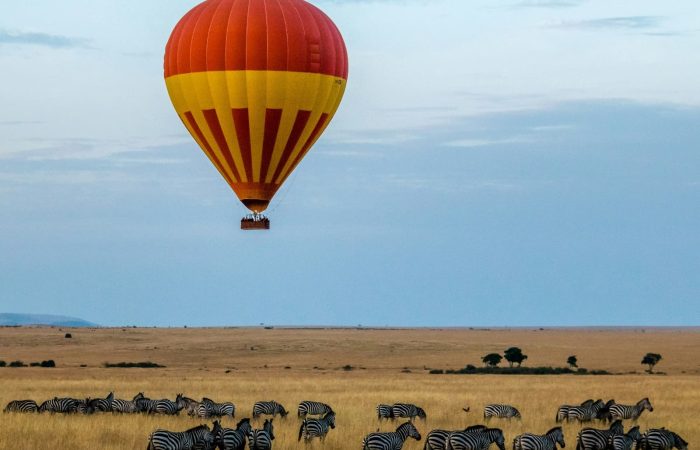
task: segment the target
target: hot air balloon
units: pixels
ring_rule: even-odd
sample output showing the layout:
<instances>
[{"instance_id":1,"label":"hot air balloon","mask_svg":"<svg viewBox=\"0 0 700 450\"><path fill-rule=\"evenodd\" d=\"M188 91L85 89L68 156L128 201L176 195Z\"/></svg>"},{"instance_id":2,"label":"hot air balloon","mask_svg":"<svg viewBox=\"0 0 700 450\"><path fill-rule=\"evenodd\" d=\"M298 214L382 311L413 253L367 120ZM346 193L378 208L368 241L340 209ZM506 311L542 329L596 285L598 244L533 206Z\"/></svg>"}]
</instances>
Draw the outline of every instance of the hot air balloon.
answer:
<instances>
[{"instance_id":1,"label":"hot air balloon","mask_svg":"<svg viewBox=\"0 0 700 450\"><path fill-rule=\"evenodd\" d=\"M327 127L339 106L346 86L348 71L347 50L339 30L321 10L303 0L207 0L190 10L174 28L166 47L164 62L165 81L170 98L178 115L194 139L241 201L253 213L241 219L241 229L268 229L270 221L262 215L277 191Z\"/></svg>"}]
</instances>

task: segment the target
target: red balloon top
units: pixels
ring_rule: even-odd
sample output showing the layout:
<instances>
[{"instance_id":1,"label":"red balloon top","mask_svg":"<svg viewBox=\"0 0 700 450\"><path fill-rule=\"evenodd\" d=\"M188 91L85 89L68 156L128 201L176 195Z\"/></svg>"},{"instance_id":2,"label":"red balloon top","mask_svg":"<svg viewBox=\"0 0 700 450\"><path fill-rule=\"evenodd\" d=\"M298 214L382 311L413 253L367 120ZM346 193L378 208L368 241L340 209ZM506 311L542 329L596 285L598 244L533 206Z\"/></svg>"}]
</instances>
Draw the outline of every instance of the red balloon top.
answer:
<instances>
[{"instance_id":1,"label":"red balloon top","mask_svg":"<svg viewBox=\"0 0 700 450\"><path fill-rule=\"evenodd\" d=\"M166 78L175 75L196 72L234 70L264 70L318 73L347 79L348 71L347 51L341 35L334 23L319 9L303 0L206 0L187 13L175 27L166 47L164 69Z\"/></svg>"}]
</instances>

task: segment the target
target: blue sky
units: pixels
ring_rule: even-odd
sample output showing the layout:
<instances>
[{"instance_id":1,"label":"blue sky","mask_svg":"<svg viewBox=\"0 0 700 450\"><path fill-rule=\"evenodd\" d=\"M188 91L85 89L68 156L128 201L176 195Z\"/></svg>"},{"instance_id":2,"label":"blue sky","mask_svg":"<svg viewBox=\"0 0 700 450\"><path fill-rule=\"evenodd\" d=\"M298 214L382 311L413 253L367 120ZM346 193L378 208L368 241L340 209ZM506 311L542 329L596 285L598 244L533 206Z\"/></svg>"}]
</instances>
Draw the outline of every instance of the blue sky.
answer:
<instances>
[{"instance_id":1,"label":"blue sky","mask_svg":"<svg viewBox=\"0 0 700 450\"><path fill-rule=\"evenodd\" d=\"M417 0L313 1L331 16L344 34L350 57L350 77L345 100L328 130L272 203L270 233L244 233L237 228L244 209L187 134L170 106L162 77L162 53L171 29L195 0L29 2L2 2L0 17L0 219L0 312L30 312L74 315L106 325L213 325L292 324L446 326L622 325L699 325L700 312L700 84L700 13L694 2L538 0L487 1Z\"/></svg>"}]
</instances>

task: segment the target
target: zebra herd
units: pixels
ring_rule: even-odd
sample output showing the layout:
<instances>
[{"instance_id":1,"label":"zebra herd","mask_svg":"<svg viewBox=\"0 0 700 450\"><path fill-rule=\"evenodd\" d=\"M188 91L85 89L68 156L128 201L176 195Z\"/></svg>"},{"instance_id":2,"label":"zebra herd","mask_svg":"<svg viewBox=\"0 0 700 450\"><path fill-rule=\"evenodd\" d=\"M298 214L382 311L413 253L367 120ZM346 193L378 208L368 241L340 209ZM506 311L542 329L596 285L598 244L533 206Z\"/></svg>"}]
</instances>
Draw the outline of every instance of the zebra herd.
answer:
<instances>
[{"instance_id":1,"label":"zebra herd","mask_svg":"<svg viewBox=\"0 0 700 450\"><path fill-rule=\"evenodd\" d=\"M622 421L628 419L636 421L645 410L654 411L648 397L633 405L616 404L614 400L605 401L589 399L577 405L560 405L556 415L556 422L590 422L594 420L611 423L608 428L583 428L577 435L575 450L687 450L688 443L675 432L662 428L654 428L642 433L636 425L625 433ZM167 399L152 400L140 392L130 400L116 399L111 391L105 398L80 399L55 397L39 404L32 400L13 400L5 407L4 412L36 413L71 413L90 414L100 412L178 415L183 409L188 415L205 419L226 417L235 418L236 408L232 402L219 403L206 397L198 401L177 393L174 401ZM289 414L283 405L275 401L259 401L252 406L252 418L256 419L263 415L270 416L259 430L252 427L250 418L241 419L234 428L226 428L216 419L211 429L208 425L201 425L182 432L157 429L149 437L147 450L243 450L247 447L251 450L271 450L275 438L273 423L276 416L285 417ZM411 403L382 404L375 406L378 420L408 419L391 432L375 432L367 434L362 441L362 450L400 450L409 438L419 441L423 438L413 421L417 418L425 420L427 415L424 409ZM493 443L501 450L505 450L505 437L502 430L484 425L474 425L460 430L435 429L427 433L423 450L487 450ZM336 427L336 414L329 404L315 401L302 401L297 407L297 416L301 421L297 441L310 442L317 437L322 443L330 430ZM512 450L555 450L566 447L562 426L556 426L543 435L525 433L513 438ZM483 417L486 423L493 418L522 419L518 408L503 404L492 404L484 407Z\"/></svg>"}]
</instances>

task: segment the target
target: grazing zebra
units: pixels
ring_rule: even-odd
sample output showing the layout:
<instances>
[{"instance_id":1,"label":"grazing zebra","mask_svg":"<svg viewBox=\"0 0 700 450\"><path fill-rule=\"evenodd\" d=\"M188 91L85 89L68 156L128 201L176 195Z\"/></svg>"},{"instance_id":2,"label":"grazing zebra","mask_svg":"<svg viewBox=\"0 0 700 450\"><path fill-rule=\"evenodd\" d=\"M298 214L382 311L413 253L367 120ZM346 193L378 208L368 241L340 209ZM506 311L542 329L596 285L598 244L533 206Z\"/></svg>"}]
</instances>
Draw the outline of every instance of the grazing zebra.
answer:
<instances>
[{"instance_id":1,"label":"grazing zebra","mask_svg":"<svg viewBox=\"0 0 700 450\"><path fill-rule=\"evenodd\" d=\"M112 403L114 399L114 395L111 391L106 398L102 399L103 398L98 398L90 400L89 404L92 409L96 412L112 412Z\"/></svg>"},{"instance_id":2,"label":"grazing zebra","mask_svg":"<svg viewBox=\"0 0 700 450\"><path fill-rule=\"evenodd\" d=\"M54 397L54 399L48 400L42 403L38 408L38 412L63 413L74 413L78 412L79 402L78 400L70 398L60 398Z\"/></svg>"},{"instance_id":3,"label":"grazing zebra","mask_svg":"<svg viewBox=\"0 0 700 450\"><path fill-rule=\"evenodd\" d=\"M610 413L610 409L615 403L614 399L612 399L607 402L596 412L595 417L597 419L606 422L612 422L613 419Z\"/></svg>"},{"instance_id":4,"label":"grazing zebra","mask_svg":"<svg viewBox=\"0 0 700 450\"><path fill-rule=\"evenodd\" d=\"M400 425L395 432L377 432L368 434L363 440L363 450L400 450L407 438L411 437L418 441L421 439L421 435L411 421L409 421Z\"/></svg>"},{"instance_id":5,"label":"grazing zebra","mask_svg":"<svg viewBox=\"0 0 700 450\"><path fill-rule=\"evenodd\" d=\"M331 410L319 419L311 418L305 418L302 423L299 431L298 440L299 441L304 437L305 443L316 437L323 441L330 429L335 429L335 413Z\"/></svg>"},{"instance_id":6,"label":"grazing zebra","mask_svg":"<svg viewBox=\"0 0 700 450\"><path fill-rule=\"evenodd\" d=\"M132 400L117 399L113 399L111 406L111 411L118 413L134 413L138 411L136 401Z\"/></svg>"},{"instance_id":7,"label":"grazing zebra","mask_svg":"<svg viewBox=\"0 0 700 450\"><path fill-rule=\"evenodd\" d=\"M39 411L39 407L35 401L31 400L17 400L9 402L2 412L7 413L14 412L21 413L35 413Z\"/></svg>"},{"instance_id":8,"label":"grazing zebra","mask_svg":"<svg viewBox=\"0 0 700 450\"><path fill-rule=\"evenodd\" d=\"M95 410L92 404L92 399L88 398L84 400L77 400L77 408L76 412L82 414L87 415L92 414L96 411Z\"/></svg>"},{"instance_id":9,"label":"grazing zebra","mask_svg":"<svg viewBox=\"0 0 700 450\"><path fill-rule=\"evenodd\" d=\"M155 407L158 402L157 400L153 400L144 396L143 392L139 392L133 399L135 403L137 412L141 412L149 414L155 411Z\"/></svg>"},{"instance_id":10,"label":"grazing zebra","mask_svg":"<svg viewBox=\"0 0 700 450\"><path fill-rule=\"evenodd\" d=\"M510 419L515 418L520 419L521 415L519 411L514 407L509 405L499 404L493 404L485 406L484 411L484 419L487 421L493 417Z\"/></svg>"},{"instance_id":11,"label":"grazing zebra","mask_svg":"<svg viewBox=\"0 0 700 450\"><path fill-rule=\"evenodd\" d=\"M272 442L275 438L273 431L273 419L266 419L262 429L251 429L248 434L249 446L249 450L270 450L272 447Z\"/></svg>"},{"instance_id":12,"label":"grazing zebra","mask_svg":"<svg viewBox=\"0 0 700 450\"><path fill-rule=\"evenodd\" d=\"M159 414L170 415L179 415L179 412L184 408L185 404L184 398L182 394L178 394L174 402L167 399L157 400L153 406L150 412L154 412Z\"/></svg>"},{"instance_id":13,"label":"grazing zebra","mask_svg":"<svg viewBox=\"0 0 700 450\"><path fill-rule=\"evenodd\" d=\"M397 403L392 406L392 418L408 418L412 421L416 416L422 419L426 419L426 414L424 410L416 405L403 403Z\"/></svg>"},{"instance_id":14,"label":"grazing zebra","mask_svg":"<svg viewBox=\"0 0 700 450\"><path fill-rule=\"evenodd\" d=\"M680 450L687 450L688 446L688 443L676 433L669 430L661 429L649 429L640 439L638 449L643 450L670 450L673 448Z\"/></svg>"},{"instance_id":15,"label":"grazing zebra","mask_svg":"<svg viewBox=\"0 0 700 450\"><path fill-rule=\"evenodd\" d=\"M576 408L576 405L561 405L557 412L556 418L556 422L559 423L569 420L568 415L570 408ZM586 407L590 406L595 402L591 399L588 399L577 406ZM597 401L602 401L601 399Z\"/></svg>"},{"instance_id":16,"label":"grazing zebra","mask_svg":"<svg viewBox=\"0 0 700 450\"><path fill-rule=\"evenodd\" d=\"M208 404L210 408L209 415L208 417L214 416L217 417L229 416L234 419L235 415L235 406L233 403L229 402L218 403L206 397L202 399L202 404Z\"/></svg>"},{"instance_id":17,"label":"grazing zebra","mask_svg":"<svg viewBox=\"0 0 700 450\"><path fill-rule=\"evenodd\" d=\"M444 450L446 445L447 440L449 436L454 431L449 431L440 429L436 429L431 431L426 435L426 439L423 450ZM481 431L487 428L486 426L482 425L473 425L461 431L466 432L470 432Z\"/></svg>"},{"instance_id":18,"label":"grazing zebra","mask_svg":"<svg viewBox=\"0 0 700 450\"><path fill-rule=\"evenodd\" d=\"M273 419L279 413L281 417L285 417L288 413L284 407L284 406L280 404L275 401L259 401L254 404L253 411L253 418L257 418L261 415L272 415Z\"/></svg>"},{"instance_id":19,"label":"grazing zebra","mask_svg":"<svg viewBox=\"0 0 700 450\"><path fill-rule=\"evenodd\" d=\"M322 416L332 411L332 408L327 404L321 402L311 401L302 401L298 407L298 417L304 418L308 415L318 415Z\"/></svg>"},{"instance_id":20,"label":"grazing zebra","mask_svg":"<svg viewBox=\"0 0 700 450\"><path fill-rule=\"evenodd\" d=\"M487 428L468 432L454 432L450 434L447 440L445 450L487 450L493 442L496 444L500 450L505 450L505 438L502 430L495 428Z\"/></svg>"},{"instance_id":21,"label":"grazing zebra","mask_svg":"<svg viewBox=\"0 0 700 450\"><path fill-rule=\"evenodd\" d=\"M252 429L249 418L244 418L238 422L235 429L221 428L216 438L217 445L219 446L219 450L244 450L247 442L246 437Z\"/></svg>"},{"instance_id":22,"label":"grazing zebra","mask_svg":"<svg viewBox=\"0 0 700 450\"><path fill-rule=\"evenodd\" d=\"M572 421L587 422L591 421L595 418L599 417L599 412L605 408L606 404L601 400L597 400L597 401L587 406L574 406L569 408L567 416L567 421ZM608 404L614 403L614 400L610 400Z\"/></svg>"},{"instance_id":23,"label":"grazing zebra","mask_svg":"<svg viewBox=\"0 0 700 450\"><path fill-rule=\"evenodd\" d=\"M642 435L639 431L639 426L635 426L629 430L626 434L622 435L622 434L612 436L609 448L611 447L614 450L632 450L633 444L638 443Z\"/></svg>"},{"instance_id":24,"label":"grazing zebra","mask_svg":"<svg viewBox=\"0 0 700 450\"><path fill-rule=\"evenodd\" d=\"M561 448L565 448L564 434L561 426L550 429L545 435L537 435L528 433L522 434L516 437L513 442L513 450L557 450L557 444L559 444Z\"/></svg>"},{"instance_id":25,"label":"grazing zebra","mask_svg":"<svg viewBox=\"0 0 700 450\"><path fill-rule=\"evenodd\" d=\"M205 449L209 449L213 447L215 434L211 432L207 425L201 425L182 432L175 432L159 429L154 432L150 435L147 450L190 450L199 447ZM215 422L215 429L217 430L218 422Z\"/></svg>"},{"instance_id":26,"label":"grazing zebra","mask_svg":"<svg viewBox=\"0 0 700 450\"><path fill-rule=\"evenodd\" d=\"M609 429L604 429L584 428L578 434L576 450L603 450L607 448L609 442L613 436L625 434L621 420L617 420L610 425Z\"/></svg>"},{"instance_id":27,"label":"grazing zebra","mask_svg":"<svg viewBox=\"0 0 700 450\"><path fill-rule=\"evenodd\" d=\"M644 410L647 409L652 413L653 408L648 398L644 398L634 405L613 404L609 408L610 415L612 419L631 419L635 421L639 418Z\"/></svg>"},{"instance_id":28,"label":"grazing zebra","mask_svg":"<svg viewBox=\"0 0 700 450\"><path fill-rule=\"evenodd\" d=\"M381 421L381 419L393 420L394 418L392 411L392 405L384 404L378 404L376 408L377 412L378 419Z\"/></svg>"}]
</instances>

